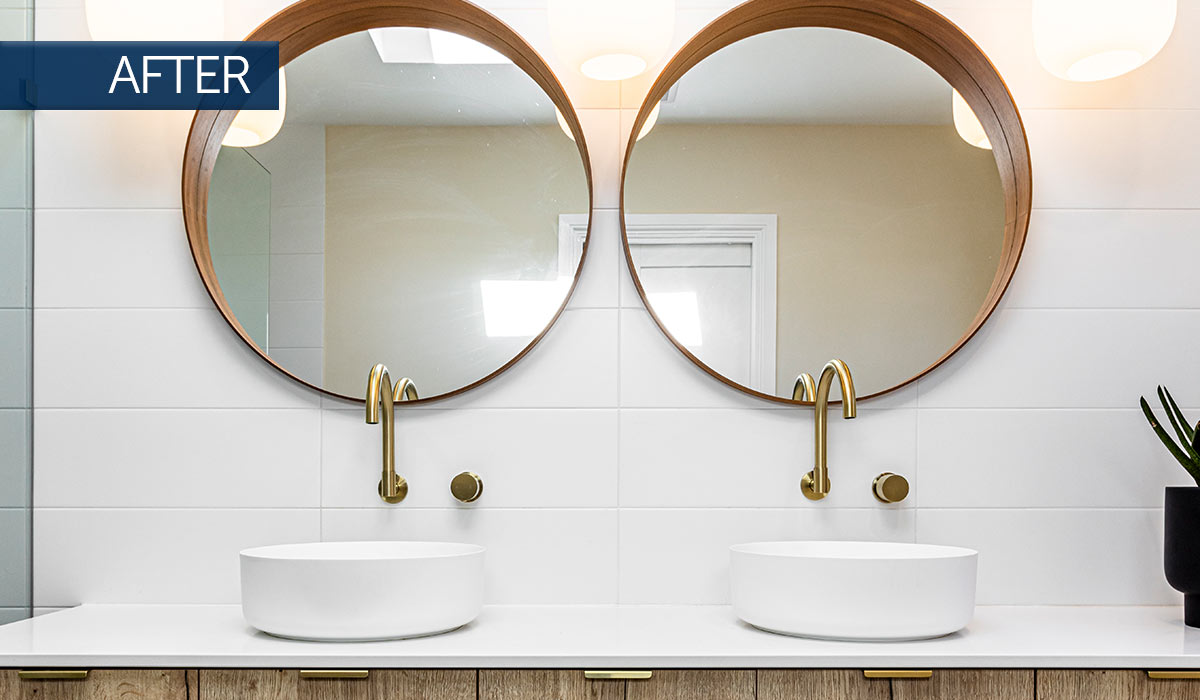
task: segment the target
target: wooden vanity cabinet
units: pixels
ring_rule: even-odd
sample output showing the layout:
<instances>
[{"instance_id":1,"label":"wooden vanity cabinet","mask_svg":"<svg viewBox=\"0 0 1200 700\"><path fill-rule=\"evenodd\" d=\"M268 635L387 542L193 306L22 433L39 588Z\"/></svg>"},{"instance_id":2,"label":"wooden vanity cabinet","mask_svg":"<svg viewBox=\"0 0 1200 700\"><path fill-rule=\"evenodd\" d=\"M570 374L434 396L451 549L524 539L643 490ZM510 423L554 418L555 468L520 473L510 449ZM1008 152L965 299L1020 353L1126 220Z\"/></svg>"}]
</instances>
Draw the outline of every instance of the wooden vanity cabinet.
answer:
<instances>
[{"instance_id":1,"label":"wooden vanity cabinet","mask_svg":"<svg viewBox=\"0 0 1200 700\"><path fill-rule=\"evenodd\" d=\"M649 680L590 680L580 670L421 670L389 669L373 670L364 678L304 678L299 670L247 669L157 670L92 670L85 680L21 680L16 670L0 670L0 700L17 700L1200 700L1200 679L1152 680L1144 671L992 669L970 670L937 670L927 679L866 678L861 670L656 670Z\"/></svg>"},{"instance_id":2,"label":"wooden vanity cabinet","mask_svg":"<svg viewBox=\"0 0 1200 700\"><path fill-rule=\"evenodd\" d=\"M17 670L0 670L0 697L4 700L189 700L188 686L189 676L194 679L194 673L181 670L169 670L101 669L90 671L84 680L22 680Z\"/></svg>"}]
</instances>

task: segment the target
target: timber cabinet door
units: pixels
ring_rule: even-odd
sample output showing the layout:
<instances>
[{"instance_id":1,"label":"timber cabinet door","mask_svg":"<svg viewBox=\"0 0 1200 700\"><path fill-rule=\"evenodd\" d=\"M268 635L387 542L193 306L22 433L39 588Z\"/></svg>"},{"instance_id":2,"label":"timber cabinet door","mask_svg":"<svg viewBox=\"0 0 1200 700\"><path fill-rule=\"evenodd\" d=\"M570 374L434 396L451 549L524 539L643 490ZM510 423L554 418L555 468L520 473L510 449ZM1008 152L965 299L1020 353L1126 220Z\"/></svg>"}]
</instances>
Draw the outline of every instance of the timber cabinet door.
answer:
<instances>
[{"instance_id":1,"label":"timber cabinet door","mask_svg":"<svg viewBox=\"0 0 1200 700\"><path fill-rule=\"evenodd\" d=\"M476 670L371 670L361 677L345 677L345 672L241 669L199 670L195 698L199 700L476 700Z\"/></svg>"},{"instance_id":2,"label":"timber cabinet door","mask_svg":"<svg viewBox=\"0 0 1200 700\"><path fill-rule=\"evenodd\" d=\"M1200 700L1200 679L1151 679L1146 672L1131 670L1045 670L1037 673L1037 696L1039 700Z\"/></svg>"},{"instance_id":3,"label":"timber cabinet door","mask_svg":"<svg viewBox=\"0 0 1200 700\"><path fill-rule=\"evenodd\" d=\"M20 674L30 675L16 670L0 670L0 698L7 700L188 700L188 685L184 670L101 669L88 671L85 678L72 679L68 678L50 679L22 678Z\"/></svg>"},{"instance_id":4,"label":"timber cabinet door","mask_svg":"<svg viewBox=\"0 0 1200 700\"><path fill-rule=\"evenodd\" d=\"M758 670L757 687L757 700L891 700L891 681L887 679L867 679L861 670L773 670Z\"/></svg>"},{"instance_id":5,"label":"timber cabinet door","mask_svg":"<svg viewBox=\"0 0 1200 700\"><path fill-rule=\"evenodd\" d=\"M971 670L935 670L929 679L892 679L892 700L1030 700L1035 697L1035 671L1026 669L1012 670L1003 669Z\"/></svg>"},{"instance_id":6,"label":"timber cabinet door","mask_svg":"<svg viewBox=\"0 0 1200 700\"><path fill-rule=\"evenodd\" d=\"M478 700L624 700L626 680L586 680L583 670L480 670L479 675L479 691Z\"/></svg>"}]
</instances>

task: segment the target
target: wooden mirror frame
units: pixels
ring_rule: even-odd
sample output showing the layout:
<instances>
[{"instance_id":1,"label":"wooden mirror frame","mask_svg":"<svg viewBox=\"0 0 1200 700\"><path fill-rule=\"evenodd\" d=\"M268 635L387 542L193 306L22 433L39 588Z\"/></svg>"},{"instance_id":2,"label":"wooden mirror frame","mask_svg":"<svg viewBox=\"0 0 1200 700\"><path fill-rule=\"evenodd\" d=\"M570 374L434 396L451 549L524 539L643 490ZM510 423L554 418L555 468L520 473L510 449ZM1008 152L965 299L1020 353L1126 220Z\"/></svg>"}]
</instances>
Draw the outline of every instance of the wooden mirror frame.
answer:
<instances>
[{"instance_id":1,"label":"wooden mirror frame","mask_svg":"<svg viewBox=\"0 0 1200 700\"><path fill-rule=\"evenodd\" d=\"M281 67L307 51L339 37L377 27L412 27L444 30L471 38L503 54L537 83L565 118L582 161L588 192L588 226L579 263L564 300L544 329L510 360L484 377L451 391L405 403L426 403L463 393L495 378L519 361L538 343L560 318L578 283L590 243L593 190L591 166L581 125L562 85L539 54L512 29L482 8L463 0L300 0L269 18L245 39L252 41L278 41ZM306 381L282 366L257 345L235 316L220 287L210 254L207 225L208 189L224 136L237 113L233 110L196 111L187 139L182 170L182 197L184 222L190 247L199 275L218 310L239 338L272 367L293 380L328 396L363 403L364 398L342 395ZM364 385L370 367L363 367Z\"/></svg>"},{"instance_id":2,"label":"wooden mirror frame","mask_svg":"<svg viewBox=\"0 0 1200 700\"><path fill-rule=\"evenodd\" d=\"M732 380L706 365L673 336L650 304L634 263L625 221L625 186L629 163L640 131L654 106L683 75L702 60L737 41L769 31L800 27L820 27L846 30L871 36L900 48L930 66L961 94L979 119L991 143L1005 199L1005 226L1000 262L985 301L968 329L950 349L918 374L898 384L858 399L863 401L889 393L920 379L951 357L971 339L993 313L1010 282L1024 246L1031 208L1032 178L1028 144L1019 112L1005 83L989 59L967 35L945 17L915 0L750 0L712 21L674 55L652 86L631 129L622 168L621 199L621 223L623 244L630 274L646 309L664 334L679 351L711 376L745 393L779 403L811 405L811 401L799 401L760 392Z\"/></svg>"}]
</instances>

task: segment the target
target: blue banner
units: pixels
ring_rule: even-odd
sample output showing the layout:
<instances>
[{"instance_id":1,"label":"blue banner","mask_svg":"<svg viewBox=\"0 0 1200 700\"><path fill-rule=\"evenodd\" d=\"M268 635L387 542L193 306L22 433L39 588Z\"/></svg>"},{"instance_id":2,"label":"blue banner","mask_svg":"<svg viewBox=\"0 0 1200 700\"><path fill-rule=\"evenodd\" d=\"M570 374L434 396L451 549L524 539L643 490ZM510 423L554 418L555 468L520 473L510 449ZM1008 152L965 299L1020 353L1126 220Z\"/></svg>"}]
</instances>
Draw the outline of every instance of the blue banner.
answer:
<instances>
[{"instance_id":1,"label":"blue banner","mask_svg":"<svg viewBox=\"0 0 1200 700\"><path fill-rule=\"evenodd\" d=\"M217 110L270 110L278 108L279 68L278 42L0 42L0 109L85 110Z\"/></svg>"}]
</instances>

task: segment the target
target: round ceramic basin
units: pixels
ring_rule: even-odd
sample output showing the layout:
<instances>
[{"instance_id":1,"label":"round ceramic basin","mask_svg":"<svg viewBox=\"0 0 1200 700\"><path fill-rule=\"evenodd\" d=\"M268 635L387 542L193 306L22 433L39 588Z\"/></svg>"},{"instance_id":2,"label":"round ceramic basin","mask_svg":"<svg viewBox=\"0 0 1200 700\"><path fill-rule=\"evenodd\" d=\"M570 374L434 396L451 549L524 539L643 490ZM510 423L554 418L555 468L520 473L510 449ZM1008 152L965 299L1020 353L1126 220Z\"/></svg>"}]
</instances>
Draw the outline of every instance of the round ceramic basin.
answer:
<instances>
[{"instance_id":1,"label":"round ceramic basin","mask_svg":"<svg viewBox=\"0 0 1200 700\"><path fill-rule=\"evenodd\" d=\"M731 546L731 595L735 615L751 625L775 633L831 639L864 640L904 640L937 637L958 631L969 623L975 607L977 552L966 548L902 543L868 542L795 541L751 543Z\"/></svg>"},{"instance_id":2,"label":"round ceramic basin","mask_svg":"<svg viewBox=\"0 0 1200 700\"><path fill-rule=\"evenodd\" d=\"M362 641L423 636L449 631L471 622L482 609L484 548L476 545L434 542L326 542L258 547L240 552L243 615L250 625L272 635L298 639L332 641Z\"/></svg>"}]
</instances>

